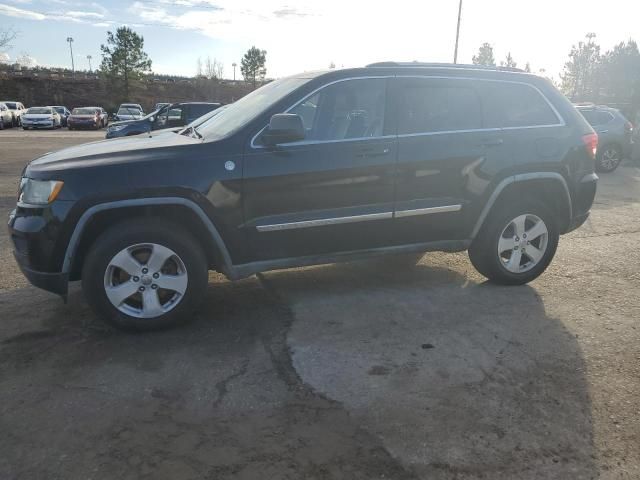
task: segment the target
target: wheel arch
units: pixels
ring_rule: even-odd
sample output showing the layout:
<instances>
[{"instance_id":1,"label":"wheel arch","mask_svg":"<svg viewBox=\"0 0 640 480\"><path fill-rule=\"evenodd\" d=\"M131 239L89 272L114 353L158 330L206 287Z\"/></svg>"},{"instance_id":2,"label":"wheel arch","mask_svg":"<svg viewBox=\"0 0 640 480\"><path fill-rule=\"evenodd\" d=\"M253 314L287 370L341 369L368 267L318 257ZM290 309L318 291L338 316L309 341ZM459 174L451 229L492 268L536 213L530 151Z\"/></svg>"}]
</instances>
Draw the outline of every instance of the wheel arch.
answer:
<instances>
[{"instance_id":1,"label":"wheel arch","mask_svg":"<svg viewBox=\"0 0 640 480\"><path fill-rule=\"evenodd\" d=\"M228 276L232 276L233 266L229 252L218 230L202 208L194 202L188 199L180 197L161 197L124 200L102 203L92 206L82 214L75 227L68 243L63 262L62 272L70 275L71 279L78 279L86 253L100 233L123 219L123 213L127 212L127 217L137 216L162 218L177 224L194 233L194 237L202 246L210 267L218 268Z\"/></svg>"},{"instance_id":2,"label":"wheel arch","mask_svg":"<svg viewBox=\"0 0 640 480\"><path fill-rule=\"evenodd\" d=\"M561 233L565 233L571 222L572 214L572 205L570 192L566 180L559 172L532 172L530 173L517 174L506 178L499 182L491 194L475 224L471 234L471 240L476 237L498 200L517 195L519 197L523 195L532 196L548 204L557 215L559 219L559 228Z\"/></svg>"}]
</instances>

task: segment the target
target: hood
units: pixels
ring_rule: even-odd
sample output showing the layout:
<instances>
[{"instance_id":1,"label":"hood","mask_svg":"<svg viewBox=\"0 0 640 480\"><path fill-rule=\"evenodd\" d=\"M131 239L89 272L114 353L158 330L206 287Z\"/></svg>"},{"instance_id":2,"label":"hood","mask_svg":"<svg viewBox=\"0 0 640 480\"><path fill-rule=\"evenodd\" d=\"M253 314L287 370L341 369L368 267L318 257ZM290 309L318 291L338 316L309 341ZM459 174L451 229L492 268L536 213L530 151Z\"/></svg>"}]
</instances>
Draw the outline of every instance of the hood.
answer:
<instances>
[{"instance_id":1,"label":"hood","mask_svg":"<svg viewBox=\"0 0 640 480\"><path fill-rule=\"evenodd\" d=\"M108 127L119 126L123 126L135 124L139 124L141 119L136 117L132 116L126 116L128 118L130 117L130 119L120 121L111 122ZM126 117L121 115L117 117L120 118Z\"/></svg>"},{"instance_id":2,"label":"hood","mask_svg":"<svg viewBox=\"0 0 640 480\"><path fill-rule=\"evenodd\" d=\"M152 150L200 144L202 140L182 135L176 135L168 136L164 135L159 137L134 136L88 143L71 147L47 154L31 162L28 167L27 176L30 172L51 171L72 168L78 168L129 162L139 160L147 161L167 157L160 152L149 152Z\"/></svg>"}]
</instances>

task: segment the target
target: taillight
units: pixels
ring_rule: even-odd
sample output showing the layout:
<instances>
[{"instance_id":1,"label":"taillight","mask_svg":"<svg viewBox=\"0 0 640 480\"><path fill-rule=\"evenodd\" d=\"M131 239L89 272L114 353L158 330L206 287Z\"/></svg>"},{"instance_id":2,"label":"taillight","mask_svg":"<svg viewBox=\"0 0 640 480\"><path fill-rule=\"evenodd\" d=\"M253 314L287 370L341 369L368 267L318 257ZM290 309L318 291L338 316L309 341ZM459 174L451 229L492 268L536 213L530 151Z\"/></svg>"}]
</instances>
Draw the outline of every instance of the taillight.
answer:
<instances>
[{"instance_id":1,"label":"taillight","mask_svg":"<svg viewBox=\"0 0 640 480\"><path fill-rule=\"evenodd\" d=\"M590 157L594 159L596 158L597 149L598 145L598 135L595 133L591 133L583 136L582 138L585 145L586 150Z\"/></svg>"}]
</instances>

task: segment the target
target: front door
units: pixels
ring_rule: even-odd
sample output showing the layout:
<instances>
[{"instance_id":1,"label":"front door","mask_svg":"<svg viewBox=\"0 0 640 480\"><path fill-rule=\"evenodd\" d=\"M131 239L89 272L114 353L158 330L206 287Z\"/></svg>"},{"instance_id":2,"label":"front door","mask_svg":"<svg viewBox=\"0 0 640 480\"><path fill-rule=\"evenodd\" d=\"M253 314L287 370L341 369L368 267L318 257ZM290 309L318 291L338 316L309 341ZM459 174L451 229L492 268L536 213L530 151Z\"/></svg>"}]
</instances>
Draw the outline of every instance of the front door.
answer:
<instances>
[{"instance_id":1,"label":"front door","mask_svg":"<svg viewBox=\"0 0 640 480\"><path fill-rule=\"evenodd\" d=\"M245 154L243 182L245 229L249 245L248 261L252 261L317 255L386 246L392 241L392 227L396 141L386 116L388 80L384 78L345 79L331 84L311 94L287 111L302 116L306 134L305 140L271 147L263 146L259 135Z\"/></svg>"}]
</instances>

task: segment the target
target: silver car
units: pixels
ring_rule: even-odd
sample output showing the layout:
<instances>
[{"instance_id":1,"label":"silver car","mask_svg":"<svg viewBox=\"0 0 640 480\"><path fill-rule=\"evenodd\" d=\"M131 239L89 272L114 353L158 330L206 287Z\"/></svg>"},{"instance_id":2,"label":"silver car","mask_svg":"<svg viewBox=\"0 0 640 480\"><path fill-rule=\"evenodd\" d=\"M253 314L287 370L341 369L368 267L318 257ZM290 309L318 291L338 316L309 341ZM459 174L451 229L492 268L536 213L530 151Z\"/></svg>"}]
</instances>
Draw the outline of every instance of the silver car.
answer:
<instances>
[{"instance_id":1,"label":"silver car","mask_svg":"<svg viewBox=\"0 0 640 480\"><path fill-rule=\"evenodd\" d=\"M24 130L31 128L35 129L38 128L44 128L53 129L61 127L61 116L51 107L30 107L22 116L22 126Z\"/></svg>"},{"instance_id":2,"label":"silver car","mask_svg":"<svg viewBox=\"0 0 640 480\"><path fill-rule=\"evenodd\" d=\"M9 100L0 100L0 102L6 105L11 112L13 117L13 126L21 126L21 118L26 110L25 106L21 102Z\"/></svg>"},{"instance_id":3,"label":"silver car","mask_svg":"<svg viewBox=\"0 0 640 480\"><path fill-rule=\"evenodd\" d=\"M5 103L0 102L0 130L6 128L10 128L14 126L14 120L13 115L11 111Z\"/></svg>"},{"instance_id":4,"label":"silver car","mask_svg":"<svg viewBox=\"0 0 640 480\"><path fill-rule=\"evenodd\" d=\"M596 170L600 172L613 172L625 158L631 158L633 147L633 125L620 111L614 108L603 106L577 106L578 110L592 126L598 135L598 147L596 161Z\"/></svg>"}]
</instances>

